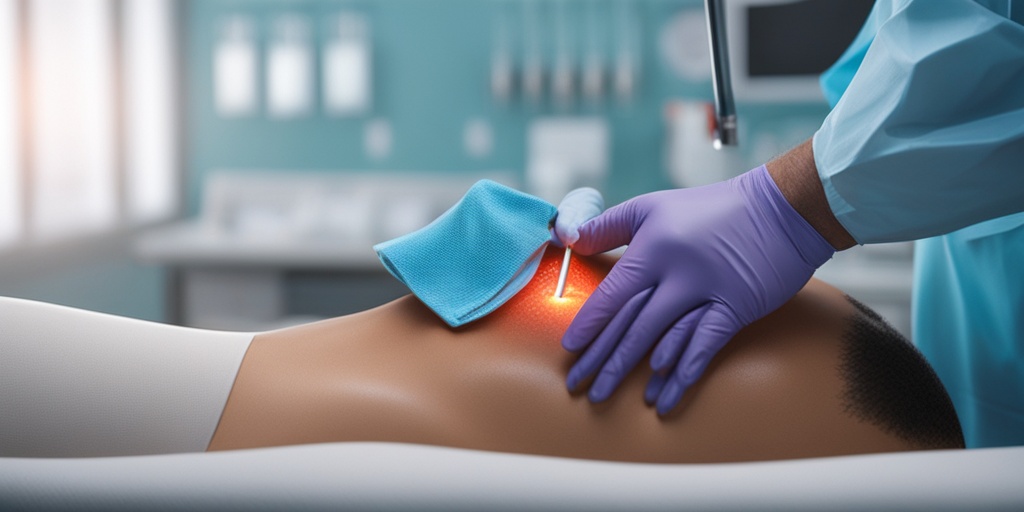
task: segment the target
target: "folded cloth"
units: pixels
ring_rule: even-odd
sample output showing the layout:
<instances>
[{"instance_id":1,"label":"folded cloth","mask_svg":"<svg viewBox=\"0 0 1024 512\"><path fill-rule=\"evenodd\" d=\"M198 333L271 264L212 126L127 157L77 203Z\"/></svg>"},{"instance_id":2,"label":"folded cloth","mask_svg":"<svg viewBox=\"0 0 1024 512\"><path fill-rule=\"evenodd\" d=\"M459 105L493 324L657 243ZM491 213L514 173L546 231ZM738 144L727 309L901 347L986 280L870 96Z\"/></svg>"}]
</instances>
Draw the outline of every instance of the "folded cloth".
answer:
<instances>
[{"instance_id":1,"label":"folded cloth","mask_svg":"<svg viewBox=\"0 0 1024 512\"><path fill-rule=\"evenodd\" d=\"M551 223L557 212L556 207L538 198L487 180L481 180L472 187L458 203L430 224L422 229L376 245L374 249L389 272L407 286L425 304L453 328L488 315L522 289L534 275L550 237Z\"/></svg>"}]
</instances>

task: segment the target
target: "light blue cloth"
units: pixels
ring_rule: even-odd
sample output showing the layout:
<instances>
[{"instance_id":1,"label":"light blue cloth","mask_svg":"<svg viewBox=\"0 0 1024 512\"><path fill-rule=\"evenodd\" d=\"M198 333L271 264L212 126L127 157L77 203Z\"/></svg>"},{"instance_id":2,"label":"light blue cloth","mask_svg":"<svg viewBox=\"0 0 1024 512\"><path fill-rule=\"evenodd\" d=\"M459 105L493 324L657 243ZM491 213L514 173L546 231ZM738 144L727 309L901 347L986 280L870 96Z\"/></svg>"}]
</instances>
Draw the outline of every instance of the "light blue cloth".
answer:
<instances>
[{"instance_id":1,"label":"light blue cloth","mask_svg":"<svg viewBox=\"0 0 1024 512\"><path fill-rule=\"evenodd\" d=\"M826 96L836 107L814 139L815 158L834 213L860 243L940 234L1004 212L1024 210L1024 29L1001 16L1009 4L1004 0L973 3L969 1L879 1L853 45L821 79ZM913 336L949 391L961 421L968 447L1024 445L1024 214L1012 214L916 243ZM1013 18L1018 21L1024 13L1024 1L1013 2Z\"/></svg>"},{"instance_id":2,"label":"light blue cloth","mask_svg":"<svg viewBox=\"0 0 1024 512\"><path fill-rule=\"evenodd\" d=\"M1024 27L971 0L879 0L853 45L821 79L828 98L840 98L813 139L814 158L833 213L858 243L912 240L943 234L980 222L1024 210ZM1006 9L1006 0L993 3Z\"/></svg>"},{"instance_id":3,"label":"light blue cloth","mask_svg":"<svg viewBox=\"0 0 1024 512\"><path fill-rule=\"evenodd\" d=\"M472 187L458 203L429 225L417 231L377 245L373 248L389 272L402 282L426 305L452 327L460 326L489 314L522 289L534 275L550 237L551 223L557 212L556 207L540 199L488 180L481 180Z\"/></svg>"}]
</instances>

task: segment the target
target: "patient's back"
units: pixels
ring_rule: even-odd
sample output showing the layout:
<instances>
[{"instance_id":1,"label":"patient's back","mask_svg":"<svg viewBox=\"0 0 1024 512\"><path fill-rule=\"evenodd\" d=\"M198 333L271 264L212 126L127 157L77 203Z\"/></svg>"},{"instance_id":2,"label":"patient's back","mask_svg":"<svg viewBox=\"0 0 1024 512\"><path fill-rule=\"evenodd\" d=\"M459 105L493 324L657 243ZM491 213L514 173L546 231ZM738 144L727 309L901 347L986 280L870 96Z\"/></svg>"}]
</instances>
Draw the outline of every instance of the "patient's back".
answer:
<instances>
[{"instance_id":1,"label":"patient's back","mask_svg":"<svg viewBox=\"0 0 1024 512\"><path fill-rule=\"evenodd\" d=\"M390 441L595 459L659 462L749 461L919 449L923 445L885 428L875 419L850 413L848 387L843 372L844 334L857 310L838 290L814 280L778 311L743 330L713 361L703 378L686 394L680 407L663 419L643 403L642 391L651 372L645 363L630 374L619 391L604 404L590 404L584 394L569 395L563 381L574 358L560 347L560 337L584 297L606 272L611 262L596 260L573 263L577 298L554 306L548 297L553 264L548 258L529 287L488 318L453 331L412 296L363 313L258 335L247 352L210 450L335 441Z\"/></svg>"}]
</instances>

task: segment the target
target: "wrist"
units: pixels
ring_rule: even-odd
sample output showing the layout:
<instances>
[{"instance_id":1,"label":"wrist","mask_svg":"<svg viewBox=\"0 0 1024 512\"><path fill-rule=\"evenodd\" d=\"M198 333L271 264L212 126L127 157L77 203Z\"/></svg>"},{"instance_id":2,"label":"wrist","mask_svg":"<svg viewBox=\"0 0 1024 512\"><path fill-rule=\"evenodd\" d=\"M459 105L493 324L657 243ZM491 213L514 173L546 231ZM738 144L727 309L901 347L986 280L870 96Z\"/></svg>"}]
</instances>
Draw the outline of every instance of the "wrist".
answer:
<instances>
[{"instance_id":1,"label":"wrist","mask_svg":"<svg viewBox=\"0 0 1024 512\"><path fill-rule=\"evenodd\" d=\"M829 205L815 165L811 140L809 140L799 146L766 164L768 174L789 205L836 250L843 250L856 245L856 241L835 217Z\"/></svg>"},{"instance_id":2,"label":"wrist","mask_svg":"<svg viewBox=\"0 0 1024 512\"><path fill-rule=\"evenodd\" d=\"M835 248L791 206L767 171L766 166L762 165L740 176L738 185L748 204L760 219L759 228L761 233L778 240L788 240L802 260L812 268L817 269L835 254Z\"/></svg>"}]
</instances>

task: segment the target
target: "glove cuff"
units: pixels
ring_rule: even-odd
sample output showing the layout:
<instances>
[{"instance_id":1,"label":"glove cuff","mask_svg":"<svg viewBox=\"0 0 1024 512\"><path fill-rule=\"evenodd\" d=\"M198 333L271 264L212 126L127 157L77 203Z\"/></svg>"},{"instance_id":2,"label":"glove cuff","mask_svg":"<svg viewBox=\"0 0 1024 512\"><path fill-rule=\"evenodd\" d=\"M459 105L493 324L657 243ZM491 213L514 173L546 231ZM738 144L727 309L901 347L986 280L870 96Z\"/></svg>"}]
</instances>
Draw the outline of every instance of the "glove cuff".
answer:
<instances>
[{"instance_id":1,"label":"glove cuff","mask_svg":"<svg viewBox=\"0 0 1024 512\"><path fill-rule=\"evenodd\" d=\"M764 164L736 178L739 182L740 190L761 213L772 218L788 237L806 263L817 269L834 255L835 251L831 244L792 207L769 174Z\"/></svg>"}]
</instances>

